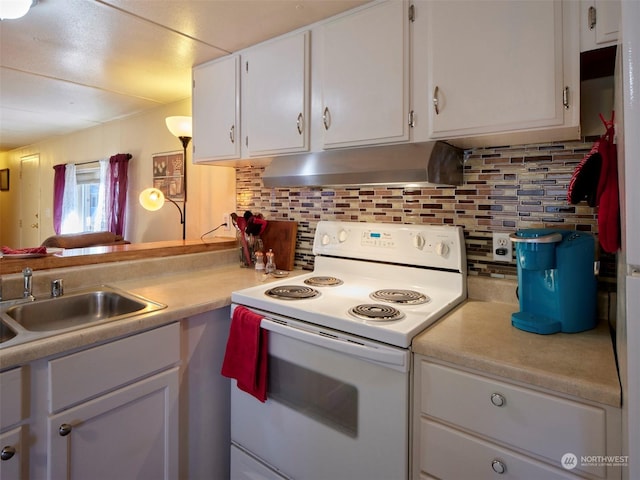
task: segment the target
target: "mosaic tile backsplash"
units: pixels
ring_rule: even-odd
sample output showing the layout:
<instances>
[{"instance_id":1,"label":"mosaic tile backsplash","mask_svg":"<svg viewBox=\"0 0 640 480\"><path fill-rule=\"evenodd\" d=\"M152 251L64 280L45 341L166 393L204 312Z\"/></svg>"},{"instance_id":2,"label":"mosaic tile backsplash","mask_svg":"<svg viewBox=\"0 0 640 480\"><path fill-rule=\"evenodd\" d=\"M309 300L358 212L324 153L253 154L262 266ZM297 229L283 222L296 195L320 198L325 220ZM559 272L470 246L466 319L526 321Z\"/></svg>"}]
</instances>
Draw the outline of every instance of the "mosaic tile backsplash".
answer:
<instances>
[{"instance_id":1,"label":"mosaic tile backsplash","mask_svg":"<svg viewBox=\"0 0 640 480\"><path fill-rule=\"evenodd\" d=\"M237 167L237 203L239 211L251 210L273 220L293 220L299 222L295 259L296 268L313 269L312 243L317 221L324 220L361 221L387 223L452 225L464 227L469 275L517 279L516 263L493 262L491 249L493 232L510 232L524 228L553 228L574 229L597 234L597 210L584 203L569 205L566 199L568 185L575 167L590 149L595 138L586 141L498 147L469 150L465 154L464 184L457 187L430 187L360 186L309 188L265 188L261 180L263 167ZM601 252L601 283L615 283L615 257Z\"/></svg>"}]
</instances>

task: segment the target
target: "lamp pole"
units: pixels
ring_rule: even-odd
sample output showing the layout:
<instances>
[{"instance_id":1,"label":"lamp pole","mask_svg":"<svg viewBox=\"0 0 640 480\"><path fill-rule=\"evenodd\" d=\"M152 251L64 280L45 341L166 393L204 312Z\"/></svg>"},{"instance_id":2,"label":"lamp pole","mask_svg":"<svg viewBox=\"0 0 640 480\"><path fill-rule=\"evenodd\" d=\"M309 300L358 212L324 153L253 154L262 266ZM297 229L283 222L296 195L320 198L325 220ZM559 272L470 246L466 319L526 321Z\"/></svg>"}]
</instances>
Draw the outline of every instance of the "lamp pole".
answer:
<instances>
[{"instance_id":1,"label":"lamp pole","mask_svg":"<svg viewBox=\"0 0 640 480\"><path fill-rule=\"evenodd\" d=\"M178 136L183 146L183 192L184 198L182 216L183 214L183 220L182 222L183 232L182 236L183 242L186 238L186 220L187 216L186 212L187 200L187 147L190 141L191 141L191 137L187 136Z\"/></svg>"}]
</instances>

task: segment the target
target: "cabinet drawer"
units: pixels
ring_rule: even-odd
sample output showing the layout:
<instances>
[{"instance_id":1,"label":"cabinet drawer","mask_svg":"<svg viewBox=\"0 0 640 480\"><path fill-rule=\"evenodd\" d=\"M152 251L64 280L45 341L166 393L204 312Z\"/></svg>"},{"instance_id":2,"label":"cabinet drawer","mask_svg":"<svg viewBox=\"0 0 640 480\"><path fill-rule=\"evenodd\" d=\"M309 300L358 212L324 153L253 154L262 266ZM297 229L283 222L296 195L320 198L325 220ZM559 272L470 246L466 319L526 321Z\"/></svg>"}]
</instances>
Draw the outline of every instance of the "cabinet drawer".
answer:
<instances>
[{"instance_id":1,"label":"cabinet drawer","mask_svg":"<svg viewBox=\"0 0 640 480\"><path fill-rule=\"evenodd\" d=\"M26 440L26 427L20 426L0 434L0 445L3 455L9 453L9 457L0 461L0 479L9 479L14 480L25 479L27 475L23 475L23 466L25 462L24 455L24 448Z\"/></svg>"},{"instance_id":2,"label":"cabinet drawer","mask_svg":"<svg viewBox=\"0 0 640 480\"><path fill-rule=\"evenodd\" d=\"M491 443L440 424L423 418L420 425L421 444L420 453L420 468L422 472L442 480L474 480L502 478L509 479L543 479L547 480L576 478L568 472L560 469L556 469L525 456L500 447Z\"/></svg>"},{"instance_id":3,"label":"cabinet drawer","mask_svg":"<svg viewBox=\"0 0 640 480\"><path fill-rule=\"evenodd\" d=\"M531 452L546 458L559 467L562 455L569 452L579 456L607 455L605 410L476 375L423 361L421 367L422 396L421 411L430 416L497 440L505 444ZM605 476L605 467L590 466L582 469L598 476ZM494 405L501 402L502 406Z\"/></svg>"},{"instance_id":4,"label":"cabinet drawer","mask_svg":"<svg viewBox=\"0 0 640 480\"><path fill-rule=\"evenodd\" d=\"M22 383L23 368L20 367L0 373L0 431L22 420L23 416L22 402L23 394L23 381Z\"/></svg>"},{"instance_id":5,"label":"cabinet drawer","mask_svg":"<svg viewBox=\"0 0 640 480\"><path fill-rule=\"evenodd\" d=\"M180 331L177 322L169 325L50 361L49 368L50 412L55 412L89 398L111 390L174 364L180 360Z\"/></svg>"}]
</instances>

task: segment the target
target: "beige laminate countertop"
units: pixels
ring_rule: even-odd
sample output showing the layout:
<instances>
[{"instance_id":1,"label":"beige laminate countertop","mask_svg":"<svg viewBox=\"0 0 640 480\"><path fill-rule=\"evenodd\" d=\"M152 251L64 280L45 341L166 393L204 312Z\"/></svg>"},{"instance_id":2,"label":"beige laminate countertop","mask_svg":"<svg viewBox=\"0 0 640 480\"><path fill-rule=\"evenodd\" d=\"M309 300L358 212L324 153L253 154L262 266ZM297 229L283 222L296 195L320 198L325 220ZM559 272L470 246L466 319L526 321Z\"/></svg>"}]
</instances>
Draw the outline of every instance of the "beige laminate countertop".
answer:
<instances>
[{"instance_id":1,"label":"beige laminate countertop","mask_svg":"<svg viewBox=\"0 0 640 480\"><path fill-rule=\"evenodd\" d=\"M38 359L127 335L230 305L232 291L249 287L259 284L261 280L252 269L242 268L236 263L179 273L149 276L128 280L109 281L107 284L167 305L165 309L153 313L136 316L129 319L119 320L0 349L0 369L22 364ZM291 277L305 272L300 270L290 272Z\"/></svg>"},{"instance_id":2,"label":"beige laminate countertop","mask_svg":"<svg viewBox=\"0 0 640 480\"><path fill-rule=\"evenodd\" d=\"M413 352L464 367L603 404L617 407L621 406L621 393L612 342L607 323L603 322L595 329L581 333L567 334L540 335L519 330L511 325L511 314L519 309L517 305L486 301L468 300L437 323L415 338L412 347Z\"/></svg>"}]
</instances>

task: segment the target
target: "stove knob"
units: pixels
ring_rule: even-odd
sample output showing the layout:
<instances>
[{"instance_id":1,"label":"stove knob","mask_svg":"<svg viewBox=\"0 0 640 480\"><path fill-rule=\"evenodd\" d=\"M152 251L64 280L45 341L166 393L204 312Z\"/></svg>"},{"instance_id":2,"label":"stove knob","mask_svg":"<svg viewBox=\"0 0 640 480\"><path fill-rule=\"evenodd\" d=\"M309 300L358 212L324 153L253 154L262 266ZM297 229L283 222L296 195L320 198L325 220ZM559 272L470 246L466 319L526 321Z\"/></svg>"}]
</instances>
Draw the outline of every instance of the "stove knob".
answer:
<instances>
[{"instance_id":1,"label":"stove knob","mask_svg":"<svg viewBox=\"0 0 640 480\"><path fill-rule=\"evenodd\" d=\"M436 244L435 252L436 251L437 256L443 257L447 255L449 251L449 247L444 243L440 242Z\"/></svg>"},{"instance_id":2,"label":"stove knob","mask_svg":"<svg viewBox=\"0 0 640 480\"><path fill-rule=\"evenodd\" d=\"M339 231L338 238L338 239L340 243L342 243L346 241L348 236L347 231L343 229Z\"/></svg>"},{"instance_id":3,"label":"stove knob","mask_svg":"<svg viewBox=\"0 0 640 480\"><path fill-rule=\"evenodd\" d=\"M321 238L321 242L322 246L325 246L329 244L330 242L330 236L327 234L323 234Z\"/></svg>"},{"instance_id":4,"label":"stove knob","mask_svg":"<svg viewBox=\"0 0 640 480\"><path fill-rule=\"evenodd\" d=\"M425 244L426 243L424 238L421 234L417 234L413 239L413 243L415 248L422 250L424 248Z\"/></svg>"}]
</instances>

